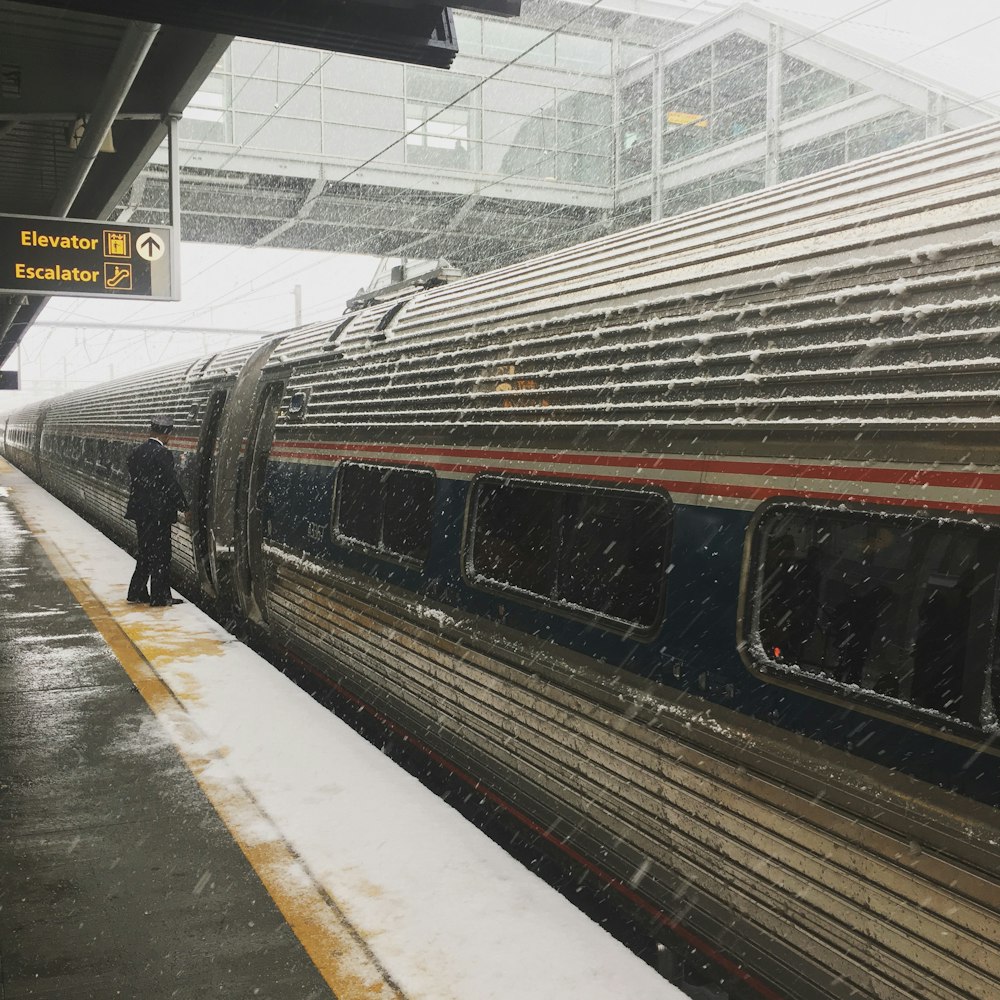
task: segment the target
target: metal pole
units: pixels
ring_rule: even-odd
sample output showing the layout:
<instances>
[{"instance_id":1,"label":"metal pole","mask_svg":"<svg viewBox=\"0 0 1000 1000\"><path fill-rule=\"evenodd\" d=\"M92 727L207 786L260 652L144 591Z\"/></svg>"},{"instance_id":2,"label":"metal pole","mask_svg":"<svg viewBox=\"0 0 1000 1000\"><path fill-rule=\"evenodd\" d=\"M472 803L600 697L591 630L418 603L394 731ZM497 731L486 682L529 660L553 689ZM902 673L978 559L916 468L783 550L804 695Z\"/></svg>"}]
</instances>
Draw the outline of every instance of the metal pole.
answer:
<instances>
[{"instance_id":1,"label":"metal pole","mask_svg":"<svg viewBox=\"0 0 1000 1000\"><path fill-rule=\"evenodd\" d=\"M778 184L779 176L781 129L781 98L783 31L779 25L771 24L769 33L766 78L766 127L764 185L768 187Z\"/></svg>"},{"instance_id":2,"label":"metal pole","mask_svg":"<svg viewBox=\"0 0 1000 1000\"><path fill-rule=\"evenodd\" d=\"M178 116L172 116L167 119L168 137L169 185L169 202L170 224L172 231L170 241L171 269L171 298L179 301L180 277L181 201L179 153Z\"/></svg>"}]
</instances>

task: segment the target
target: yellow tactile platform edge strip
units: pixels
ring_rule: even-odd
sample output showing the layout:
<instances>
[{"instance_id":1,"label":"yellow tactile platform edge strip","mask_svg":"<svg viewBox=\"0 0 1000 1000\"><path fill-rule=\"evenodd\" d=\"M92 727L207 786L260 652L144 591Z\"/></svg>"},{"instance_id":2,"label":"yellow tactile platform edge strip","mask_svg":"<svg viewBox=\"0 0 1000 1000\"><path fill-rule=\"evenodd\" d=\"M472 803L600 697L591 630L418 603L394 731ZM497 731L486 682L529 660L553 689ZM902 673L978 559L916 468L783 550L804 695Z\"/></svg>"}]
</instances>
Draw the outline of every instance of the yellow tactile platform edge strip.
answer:
<instances>
[{"instance_id":1,"label":"yellow tactile platform edge strip","mask_svg":"<svg viewBox=\"0 0 1000 1000\"><path fill-rule=\"evenodd\" d=\"M9 496L51 562L161 723L169 716L169 724L164 725L181 756L306 951L337 1000L405 1000L405 996L360 935L310 873L292 847L279 837L262 841L241 834L263 820L273 829L274 823L246 788L214 780L205 772L214 761L191 750L207 742L181 702L153 668L150 662L84 580L78 577L68 559L37 522L15 501L13 489ZM0 473L11 470L0 458Z\"/></svg>"}]
</instances>

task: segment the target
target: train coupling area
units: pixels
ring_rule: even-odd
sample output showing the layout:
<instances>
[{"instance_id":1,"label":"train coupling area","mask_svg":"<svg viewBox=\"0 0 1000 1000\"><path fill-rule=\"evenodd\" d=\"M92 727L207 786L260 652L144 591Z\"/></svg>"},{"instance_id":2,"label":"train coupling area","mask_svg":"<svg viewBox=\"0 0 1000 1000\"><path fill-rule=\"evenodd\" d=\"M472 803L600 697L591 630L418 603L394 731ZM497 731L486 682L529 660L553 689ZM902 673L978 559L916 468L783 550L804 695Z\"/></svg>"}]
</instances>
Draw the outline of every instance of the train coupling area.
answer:
<instances>
[{"instance_id":1,"label":"train coupling area","mask_svg":"<svg viewBox=\"0 0 1000 1000\"><path fill-rule=\"evenodd\" d=\"M131 557L0 458L0 997L90 1000L224 997L228 1000L417 1000L676 1000L684 995L279 672L190 603L159 609L125 602Z\"/></svg>"}]
</instances>

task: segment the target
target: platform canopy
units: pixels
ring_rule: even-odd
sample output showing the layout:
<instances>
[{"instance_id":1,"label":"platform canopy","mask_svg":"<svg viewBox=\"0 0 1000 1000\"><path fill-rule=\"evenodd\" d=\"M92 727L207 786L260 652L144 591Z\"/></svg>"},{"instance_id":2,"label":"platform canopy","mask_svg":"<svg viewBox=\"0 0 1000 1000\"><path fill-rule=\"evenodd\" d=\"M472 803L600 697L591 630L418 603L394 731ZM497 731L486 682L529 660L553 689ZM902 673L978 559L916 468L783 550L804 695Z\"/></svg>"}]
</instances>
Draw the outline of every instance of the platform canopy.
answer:
<instances>
[{"instance_id":1,"label":"platform canopy","mask_svg":"<svg viewBox=\"0 0 1000 1000\"><path fill-rule=\"evenodd\" d=\"M145 20L123 20L121 0L0 0L0 214L105 219L168 134L166 121L181 114L236 34L447 68L458 50L449 8L405 0L370 0L364 3L327 0L206 0L152 0L132 6ZM0 365L9 357L45 302L45 297L0 296ZM466 0L458 5L500 15L517 14L521 0Z\"/></svg>"}]
</instances>

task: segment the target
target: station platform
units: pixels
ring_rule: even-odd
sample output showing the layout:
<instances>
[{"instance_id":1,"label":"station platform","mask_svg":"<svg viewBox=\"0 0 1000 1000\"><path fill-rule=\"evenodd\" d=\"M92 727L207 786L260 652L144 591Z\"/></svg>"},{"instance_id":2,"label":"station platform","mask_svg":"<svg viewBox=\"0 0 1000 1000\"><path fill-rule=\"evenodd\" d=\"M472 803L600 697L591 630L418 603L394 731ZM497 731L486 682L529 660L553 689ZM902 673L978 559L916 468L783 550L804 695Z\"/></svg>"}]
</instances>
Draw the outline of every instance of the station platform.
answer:
<instances>
[{"instance_id":1,"label":"station platform","mask_svg":"<svg viewBox=\"0 0 1000 1000\"><path fill-rule=\"evenodd\" d=\"M131 557L0 458L0 999L284 1000L424 998L432 1000L676 1000L684 995L275 669L189 603L161 609L125 603Z\"/></svg>"}]
</instances>

